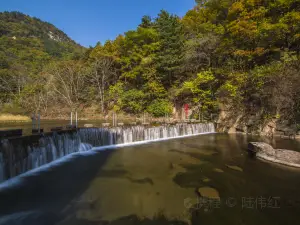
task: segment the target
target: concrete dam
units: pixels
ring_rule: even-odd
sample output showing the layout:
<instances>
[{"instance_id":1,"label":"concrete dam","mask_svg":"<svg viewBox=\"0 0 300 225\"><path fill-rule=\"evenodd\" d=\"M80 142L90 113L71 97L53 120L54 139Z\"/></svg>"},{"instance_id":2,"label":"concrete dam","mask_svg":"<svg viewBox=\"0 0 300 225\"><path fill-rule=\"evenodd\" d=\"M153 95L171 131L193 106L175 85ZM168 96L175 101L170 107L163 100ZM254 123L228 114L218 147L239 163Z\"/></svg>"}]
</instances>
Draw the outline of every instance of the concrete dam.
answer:
<instances>
[{"instance_id":1,"label":"concrete dam","mask_svg":"<svg viewBox=\"0 0 300 225\"><path fill-rule=\"evenodd\" d=\"M116 146L124 144L133 144L170 139L175 138L215 132L215 128L213 123L199 123L191 124L183 123L185 124L165 125L155 127L145 126L118 127L110 128L82 128L66 131L61 131L42 134L37 135L12 138L8 138L0 140L0 182L4 181L22 174L74 153L86 152L91 150L95 150L111 146Z\"/></svg>"}]
</instances>

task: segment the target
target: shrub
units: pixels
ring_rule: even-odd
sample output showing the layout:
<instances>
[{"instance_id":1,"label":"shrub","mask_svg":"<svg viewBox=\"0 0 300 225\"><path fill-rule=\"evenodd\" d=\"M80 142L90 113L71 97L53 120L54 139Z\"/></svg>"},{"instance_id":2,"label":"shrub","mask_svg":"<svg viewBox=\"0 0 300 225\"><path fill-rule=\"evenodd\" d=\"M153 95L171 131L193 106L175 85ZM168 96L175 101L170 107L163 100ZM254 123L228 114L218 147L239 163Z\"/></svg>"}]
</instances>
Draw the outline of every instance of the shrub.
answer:
<instances>
[{"instance_id":1,"label":"shrub","mask_svg":"<svg viewBox=\"0 0 300 225\"><path fill-rule=\"evenodd\" d=\"M148 113L149 113L155 117L161 117L167 115L165 114L170 115L172 112L172 105L169 101L162 99L156 99L149 105L147 109Z\"/></svg>"}]
</instances>

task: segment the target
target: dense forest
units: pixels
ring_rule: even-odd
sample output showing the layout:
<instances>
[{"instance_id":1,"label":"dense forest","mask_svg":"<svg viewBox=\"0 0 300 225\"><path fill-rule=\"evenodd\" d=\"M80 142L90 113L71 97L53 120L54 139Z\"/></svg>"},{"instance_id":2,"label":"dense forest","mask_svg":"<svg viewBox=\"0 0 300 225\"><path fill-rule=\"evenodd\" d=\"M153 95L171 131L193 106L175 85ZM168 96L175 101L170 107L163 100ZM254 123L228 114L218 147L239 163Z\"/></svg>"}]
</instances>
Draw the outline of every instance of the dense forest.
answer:
<instances>
[{"instance_id":1,"label":"dense forest","mask_svg":"<svg viewBox=\"0 0 300 225\"><path fill-rule=\"evenodd\" d=\"M271 119L282 119L295 123L300 122L300 65L299 61L300 41L300 0L197 0L197 6L191 10L182 18L162 10L155 19L145 15L137 28L104 43L85 49L75 43L52 25L16 12L0 13L0 103L3 109L21 108L24 113L39 111L44 115L55 112L55 108L73 110L83 110L90 107L96 107L100 115L113 111L136 115L146 112L156 117L170 115L177 116L184 104L189 104L193 110L191 117L198 117L200 111L204 115L219 114L221 108L228 110L235 116L247 114L256 116L262 123Z\"/></svg>"},{"instance_id":2,"label":"dense forest","mask_svg":"<svg viewBox=\"0 0 300 225\"><path fill-rule=\"evenodd\" d=\"M6 111L8 112L26 114L36 110L41 110L41 106L45 107L46 102L41 102L44 97L44 93L47 91L45 85L49 80L42 74L47 65L52 62L59 61L75 60L80 58L85 51L84 48L77 44L61 31L56 28L51 24L42 21L36 18L33 18L18 12L4 12L0 14L0 112Z\"/></svg>"}]
</instances>

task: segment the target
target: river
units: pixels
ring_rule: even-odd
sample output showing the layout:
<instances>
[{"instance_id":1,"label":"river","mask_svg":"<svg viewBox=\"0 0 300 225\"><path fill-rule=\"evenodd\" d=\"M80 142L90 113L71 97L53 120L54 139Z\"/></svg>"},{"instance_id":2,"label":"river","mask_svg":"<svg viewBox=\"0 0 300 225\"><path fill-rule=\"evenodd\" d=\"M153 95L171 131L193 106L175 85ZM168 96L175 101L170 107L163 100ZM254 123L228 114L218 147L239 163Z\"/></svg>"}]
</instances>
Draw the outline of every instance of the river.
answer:
<instances>
[{"instance_id":1,"label":"river","mask_svg":"<svg viewBox=\"0 0 300 225\"><path fill-rule=\"evenodd\" d=\"M39 173L26 176L14 183L13 188L6 187L0 190L0 224L14 224L10 221L23 221L15 224L77 225L124 224L141 224L145 225L174 224L217 225L255 225L259 224L270 225L281 225L298 224L300 212L300 170L249 158L246 151L248 142L262 138L241 135L215 134L206 134L192 137L177 139L107 150L92 151L88 154L75 155L65 162L49 168ZM300 143L293 140L276 139L272 143L274 147L291 149L300 151ZM214 199L200 197L199 188L207 194L218 197Z\"/></svg>"}]
</instances>

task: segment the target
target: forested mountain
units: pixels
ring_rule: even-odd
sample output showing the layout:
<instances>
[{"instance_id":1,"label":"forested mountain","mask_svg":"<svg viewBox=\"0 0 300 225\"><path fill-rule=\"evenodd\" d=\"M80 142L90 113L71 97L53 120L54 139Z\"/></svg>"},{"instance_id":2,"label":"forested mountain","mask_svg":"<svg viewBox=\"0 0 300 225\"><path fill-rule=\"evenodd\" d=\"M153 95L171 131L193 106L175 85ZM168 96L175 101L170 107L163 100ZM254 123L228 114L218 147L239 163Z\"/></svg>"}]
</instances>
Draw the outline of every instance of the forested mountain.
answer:
<instances>
[{"instance_id":1,"label":"forested mountain","mask_svg":"<svg viewBox=\"0 0 300 225\"><path fill-rule=\"evenodd\" d=\"M76 43L67 36L67 35L50 23L44 22L37 18L29 16L19 12L2 12L0 14L1 24L1 28L0 32L1 36L4 35L11 37L15 36L18 37L34 37L44 39L49 39L59 40L63 42L70 42L75 44Z\"/></svg>"},{"instance_id":2,"label":"forested mountain","mask_svg":"<svg viewBox=\"0 0 300 225\"><path fill-rule=\"evenodd\" d=\"M19 46L17 45L24 45L29 44L28 48L29 47L37 47L38 44L42 51L44 51L50 55L50 56L59 57L69 54L73 54L76 49L80 49L81 47L71 39L63 32L50 23L44 22L37 18L29 16L19 12L0 12L0 34L2 47L10 47L4 45L8 43L10 38L15 41L10 44L15 44L17 49Z\"/></svg>"},{"instance_id":3,"label":"forested mountain","mask_svg":"<svg viewBox=\"0 0 300 225\"><path fill-rule=\"evenodd\" d=\"M84 50L84 48L77 44L64 33L51 24L18 12L2 12L0 15L0 94L1 92L0 102L11 103L16 106L20 105L27 98L27 93L32 91L37 88L33 81L40 79L40 73L44 67L46 65L55 60L65 60L78 58Z\"/></svg>"},{"instance_id":4,"label":"forested mountain","mask_svg":"<svg viewBox=\"0 0 300 225\"><path fill-rule=\"evenodd\" d=\"M34 36L27 34L26 38L30 38L31 50L36 51L32 56L32 62L38 65L45 65L45 54L51 58L60 57L69 59L58 62L53 62L42 68L40 73L34 73L41 79L38 86L43 84L39 91L30 91L26 103L33 101L30 107L25 107L28 111L37 109L45 113L47 107L66 105L70 108L80 110L95 104L103 115L111 110L135 114L146 112L156 116L172 115L174 106L179 113L183 105L187 103L193 108L193 117L198 117L200 111L203 115L218 114L224 107L229 113L224 118L232 114L231 118L226 119L232 123L245 119L245 114L255 116L256 126L280 119L299 124L300 89L299 61L300 41L300 0L197 0L197 6L191 10L182 18L162 10L156 18L143 17L140 25L134 30L129 31L113 40L89 49L79 57L65 57L65 48L55 53L42 49L47 49L43 37L58 43L62 40L70 46L77 46L58 31L51 31L55 40L49 36L50 25L45 24L46 31ZM17 31L5 33L5 28L1 25L1 38L0 45L11 46L8 42L14 43L18 46L15 52L21 60L28 58L27 53L22 53L22 48L29 46L26 40L22 43L16 41L19 39ZM3 101L22 105L17 89L13 89ZM12 54L7 52L2 59L2 73L8 67L6 61ZM16 23L16 27L26 26L25 17ZM33 83L25 82L20 93Z\"/></svg>"}]
</instances>

